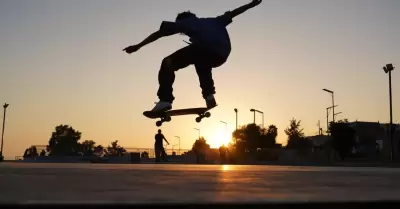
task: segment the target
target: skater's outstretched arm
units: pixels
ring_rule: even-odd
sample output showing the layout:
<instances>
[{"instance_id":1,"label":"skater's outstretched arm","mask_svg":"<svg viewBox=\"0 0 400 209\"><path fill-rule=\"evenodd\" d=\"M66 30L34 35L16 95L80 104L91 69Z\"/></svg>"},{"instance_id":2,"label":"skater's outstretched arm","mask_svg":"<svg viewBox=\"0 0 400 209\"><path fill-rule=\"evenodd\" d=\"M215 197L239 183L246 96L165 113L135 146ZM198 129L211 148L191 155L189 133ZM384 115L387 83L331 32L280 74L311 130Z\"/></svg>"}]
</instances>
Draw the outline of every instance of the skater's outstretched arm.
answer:
<instances>
[{"instance_id":1,"label":"skater's outstretched arm","mask_svg":"<svg viewBox=\"0 0 400 209\"><path fill-rule=\"evenodd\" d=\"M148 37L138 44L129 46L122 50L130 54L137 51L144 46L157 40L162 37L162 33L161 35L160 31L156 31L148 36Z\"/></svg>"},{"instance_id":2,"label":"skater's outstretched arm","mask_svg":"<svg viewBox=\"0 0 400 209\"><path fill-rule=\"evenodd\" d=\"M258 5L263 1L261 0L252 0L251 2L235 9L231 11L227 12L227 13L230 17L232 19L237 16L243 13L249 9L254 7Z\"/></svg>"},{"instance_id":3,"label":"skater's outstretched arm","mask_svg":"<svg viewBox=\"0 0 400 209\"><path fill-rule=\"evenodd\" d=\"M123 51L125 51L130 54L137 51L144 46L153 42L163 37L173 35L178 33L182 33L182 31L180 27L173 22L163 21L158 31L154 32L151 34L141 42L138 44L130 46L124 49Z\"/></svg>"}]
</instances>

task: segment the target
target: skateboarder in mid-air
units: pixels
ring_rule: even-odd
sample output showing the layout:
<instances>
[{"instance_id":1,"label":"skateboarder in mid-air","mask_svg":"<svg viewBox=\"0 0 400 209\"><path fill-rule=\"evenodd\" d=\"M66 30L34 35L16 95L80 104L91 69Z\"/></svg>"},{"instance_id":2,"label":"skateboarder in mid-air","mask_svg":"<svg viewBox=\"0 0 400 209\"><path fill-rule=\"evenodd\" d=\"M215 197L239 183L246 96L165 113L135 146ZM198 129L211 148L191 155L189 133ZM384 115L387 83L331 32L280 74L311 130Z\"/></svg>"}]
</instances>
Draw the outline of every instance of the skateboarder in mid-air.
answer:
<instances>
[{"instance_id":1,"label":"skateboarder in mid-air","mask_svg":"<svg viewBox=\"0 0 400 209\"><path fill-rule=\"evenodd\" d=\"M178 34L183 34L189 36L191 44L176 51L162 60L161 67L158 74L159 88L157 94L160 100L151 111L154 112L164 112L172 109L172 104L174 99L173 92L173 85L175 78L175 71L185 68L190 65L194 64L200 82L200 86L202 90L202 95L206 102L207 108L212 108L217 106L214 96L215 92L214 82L212 76L212 68L217 68L226 62L231 52L231 44L229 35L226 28L232 21L233 18L260 4L263 0L252 0L251 2L232 11L228 11L218 17L204 18L199 18L194 14L189 11L178 14L176 18L175 22L163 21L158 31L154 32L138 44L127 47L123 50L130 54L137 51L144 46L163 37Z\"/></svg>"}]
</instances>

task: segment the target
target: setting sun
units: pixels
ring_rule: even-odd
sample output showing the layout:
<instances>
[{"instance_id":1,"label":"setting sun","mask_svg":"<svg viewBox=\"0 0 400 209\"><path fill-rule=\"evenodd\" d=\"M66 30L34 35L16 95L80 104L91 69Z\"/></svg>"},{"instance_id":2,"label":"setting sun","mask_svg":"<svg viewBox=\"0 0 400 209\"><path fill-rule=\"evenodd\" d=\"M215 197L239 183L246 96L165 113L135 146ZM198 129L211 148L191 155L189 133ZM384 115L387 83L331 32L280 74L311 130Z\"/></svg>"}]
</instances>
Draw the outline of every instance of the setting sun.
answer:
<instances>
[{"instance_id":1,"label":"setting sun","mask_svg":"<svg viewBox=\"0 0 400 209\"><path fill-rule=\"evenodd\" d=\"M228 145L231 140L231 137L230 139L229 134L222 130L218 130L212 135L211 135L209 140L207 140L208 144L212 147L210 148L218 148L223 145Z\"/></svg>"}]
</instances>

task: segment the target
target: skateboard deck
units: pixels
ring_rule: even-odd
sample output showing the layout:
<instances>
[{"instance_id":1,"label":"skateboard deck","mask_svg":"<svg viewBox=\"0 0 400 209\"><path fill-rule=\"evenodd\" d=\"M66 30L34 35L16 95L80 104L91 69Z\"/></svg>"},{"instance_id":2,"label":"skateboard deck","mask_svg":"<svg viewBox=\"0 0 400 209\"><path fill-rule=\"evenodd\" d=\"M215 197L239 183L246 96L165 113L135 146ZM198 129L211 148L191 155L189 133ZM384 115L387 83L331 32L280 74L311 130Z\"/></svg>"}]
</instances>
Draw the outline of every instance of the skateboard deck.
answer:
<instances>
[{"instance_id":1,"label":"skateboard deck","mask_svg":"<svg viewBox=\"0 0 400 209\"><path fill-rule=\"evenodd\" d=\"M199 116L196 118L196 122L201 122L201 120L205 117L209 118L211 115L210 111L209 113L208 111L213 108L202 107L199 107L195 108L191 108L179 109L171 110L164 112L160 112L156 113L149 111L147 111L143 112L143 115L148 118L153 119L160 118L161 120L156 123L157 126L161 126L163 122L170 122L172 116L176 116L197 114Z\"/></svg>"}]
</instances>

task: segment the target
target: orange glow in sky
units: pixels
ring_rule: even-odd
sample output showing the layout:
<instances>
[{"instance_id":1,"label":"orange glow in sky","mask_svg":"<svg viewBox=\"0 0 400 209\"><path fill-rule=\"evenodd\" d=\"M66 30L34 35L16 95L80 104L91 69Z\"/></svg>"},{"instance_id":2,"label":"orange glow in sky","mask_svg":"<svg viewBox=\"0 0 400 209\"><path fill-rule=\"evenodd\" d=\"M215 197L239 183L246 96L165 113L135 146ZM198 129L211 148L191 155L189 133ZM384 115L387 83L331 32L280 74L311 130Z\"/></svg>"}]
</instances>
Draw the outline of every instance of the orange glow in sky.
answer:
<instances>
[{"instance_id":1,"label":"orange glow in sky","mask_svg":"<svg viewBox=\"0 0 400 209\"><path fill-rule=\"evenodd\" d=\"M46 0L24 1L5 0L0 2L0 102L10 104L7 110L4 150L5 157L9 159L22 155L25 149L31 145L46 145L56 125L67 124L82 132L82 140L93 140L105 146L116 140L124 147L151 148L154 144L154 136L157 132L156 121L143 117L142 112L154 107L158 85L158 72L162 59L187 44L182 41L189 39L184 36L167 37L149 45L130 55L122 52L123 48L139 42L159 28L161 21L166 20L172 21L179 12L189 10L201 16L216 16L249 2L250 0L215 1L212 5L196 0L144 1L98 1L94 0L78 1L50 1ZM398 26L400 1L394 0L342 0L328 1L306 0L274 0L268 1L236 18L228 28L232 43L232 53L226 64L213 71L218 106L211 111L211 116L196 124L194 115L173 117L171 122L165 124L160 128L172 145L179 143L175 136L181 137L181 149L190 148L199 135L194 128L198 128L211 146L216 148L228 142L235 127L235 107L238 111L238 126L254 122L251 107L264 112L265 126L276 125L278 129L277 143L286 144L287 138L284 131L292 118L300 119L306 135L318 134L318 120L326 130L326 107L331 106L331 96L321 89L326 88L334 91L338 112L343 112L338 119L388 122L389 117L388 92L388 77L381 68L386 64L391 63L400 68L400 30ZM174 86L175 101L172 108L201 107L205 105L194 66L177 71ZM399 121L400 69L392 73L394 121ZM261 115L256 114L256 123L261 124ZM227 134L224 125L220 120L227 122Z\"/></svg>"}]
</instances>

